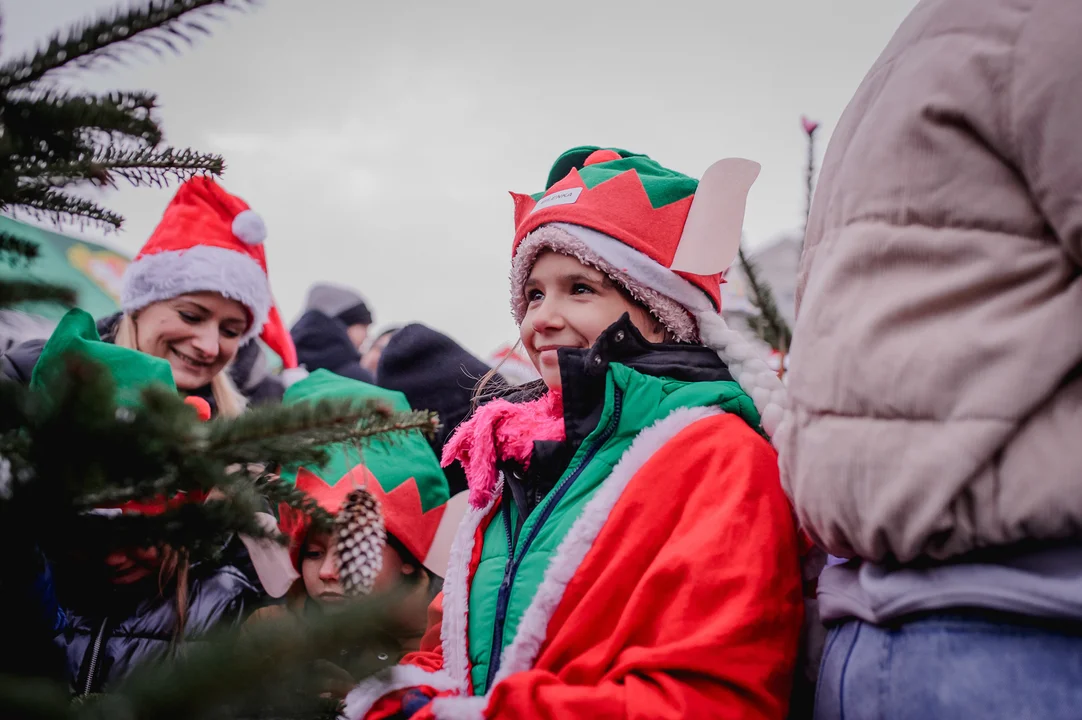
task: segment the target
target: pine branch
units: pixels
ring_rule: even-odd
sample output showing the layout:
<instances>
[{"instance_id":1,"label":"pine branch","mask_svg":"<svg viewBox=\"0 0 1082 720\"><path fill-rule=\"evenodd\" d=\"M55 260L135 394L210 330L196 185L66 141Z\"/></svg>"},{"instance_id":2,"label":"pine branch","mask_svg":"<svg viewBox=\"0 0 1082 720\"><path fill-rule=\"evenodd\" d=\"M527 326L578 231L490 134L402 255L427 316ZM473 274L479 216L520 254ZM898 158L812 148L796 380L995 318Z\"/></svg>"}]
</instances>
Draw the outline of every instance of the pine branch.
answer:
<instances>
[{"instance_id":1,"label":"pine branch","mask_svg":"<svg viewBox=\"0 0 1082 720\"><path fill-rule=\"evenodd\" d=\"M16 267L28 265L38 257L39 249L37 244L19 237L0 231L0 257L12 267Z\"/></svg>"},{"instance_id":2,"label":"pine branch","mask_svg":"<svg viewBox=\"0 0 1082 720\"><path fill-rule=\"evenodd\" d=\"M320 506L313 498L293 484L282 481L276 477L265 476L256 481L256 489L274 505L285 504L292 508L302 511L312 520L314 528L321 531L329 532L333 529L334 517Z\"/></svg>"},{"instance_id":3,"label":"pine branch","mask_svg":"<svg viewBox=\"0 0 1082 720\"><path fill-rule=\"evenodd\" d=\"M407 633L397 617L404 593L394 592L384 597L354 600L334 613L306 615L302 622L290 616L247 623L243 627L213 634L203 642L187 644L182 653L172 654L158 662L141 664L117 687L108 692L71 700L68 686L48 679L0 676L0 712L1 716L43 720L110 720L121 717L131 720L222 720L229 719L328 720L340 716L341 702L321 696L326 689L317 662L363 648L370 648ZM383 663L372 652L345 667L357 683L382 668Z\"/></svg>"},{"instance_id":4,"label":"pine branch","mask_svg":"<svg viewBox=\"0 0 1082 720\"><path fill-rule=\"evenodd\" d=\"M759 315L750 322L752 328L761 339L780 353L787 353L791 343L792 336L790 328L778 308L771 288L760 275L757 265L747 257L741 244L738 253L739 260L750 289L749 300L759 310Z\"/></svg>"},{"instance_id":5,"label":"pine branch","mask_svg":"<svg viewBox=\"0 0 1082 720\"><path fill-rule=\"evenodd\" d=\"M48 537L41 541L41 546L47 553L60 554L73 547L107 544L109 548L130 548L164 546L185 549L193 561L213 558L221 550L225 538L234 533L239 533L255 538L273 538L283 542L287 540L279 536L271 536L256 519L256 514L262 509L259 503L243 503L231 498L227 501L210 500L204 503L186 503L157 515L126 513L105 517L97 515L77 514L67 516L64 524L56 523Z\"/></svg>"},{"instance_id":6,"label":"pine branch","mask_svg":"<svg viewBox=\"0 0 1082 720\"><path fill-rule=\"evenodd\" d=\"M69 688L57 682L44 678L30 678L18 676L0 676L0 717L17 718L21 720L66 720L71 717L71 693Z\"/></svg>"},{"instance_id":7,"label":"pine branch","mask_svg":"<svg viewBox=\"0 0 1082 720\"><path fill-rule=\"evenodd\" d=\"M0 198L0 210L11 208L20 208L38 219L50 219L59 224L63 221L99 224L107 228L120 229L124 219L119 215L89 200L46 187L22 187L11 198Z\"/></svg>"},{"instance_id":8,"label":"pine branch","mask_svg":"<svg viewBox=\"0 0 1082 720\"><path fill-rule=\"evenodd\" d=\"M164 187L173 179L184 181L197 174L220 175L224 170L224 163L220 155L197 153L189 149L178 150L171 148L158 149L147 147L138 148L108 147L94 151L78 151L70 161L62 159L57 163L38 156L23 157L15 156L11 162L12 168L23 176L21 186L17 192L23 194L36 194L82 182L115 187L115 176L121 176L134 186L149 185Z\"/></svg>"},{"instance_id":9,"label":"pine branch","mask_svg":"<svg viewBox=\"0 0 1082 720\"><path fill-rule=\"evenodd\" d=\"M92 162L110 176L120 176L134 186L143 185L167 186L170 179L184 181L195 175L202 174L221 175L225 168L221 155L198 153L190 149L179 149L170 148L158 149L150 148L128 149L108 148L96 155Z\"/></svg>"},{"instance_id":10,"label":"pine branch","mask_svg":"<svg viewBox=\"0 0 1082 720\"><path fill-rule=\"evenodd\" d=\"M403 593L392 593L385 597L356 599L333 613L306 616L302 624L291 618L253 623L203 643L190 644L178 658L158 664L151 663L137 667L111 698L103 695L96 699L102 703L115 702L111 710L104 703L91 715L79 715L79 719L113 717L121 706L130 720L189 720L195 718L312 718L326 716L328 702L319 698L323 688L320 675L312 670L315 662L323 658L340 656L343 651L372 647L384 639L404 632L396 611L402 601ZM374 655L350 667L353 678L358 682L381 668Z\"/></svg>"},{"instance_id":11,"label":"pine branch","mask_svg":"<svg viewBox=\"0 0 1082 720\"><path fill-rule=\"evenodd\" d=\"M291 465L326 461L329 446L343 442L368 442L415 430L432 432L433 415L422 412L394 412L379 403L352 399L254 409L239 418L200 423L192 409L170 388L154 386L118 397L137 404L117 407L118 391L107 368L73 355L40 379L48 393L23 397L27 391L14 384L0 385L0 407L8 407L12 425L0 424L0 450L18 478L9 501L31 537L44 531L50 545L63 537L77 543L78 536L107 538L113 546L169 545L190 550L195 555L211 552L228 532L240 532L256 537L269 536L253 518L267 500L293 506L328 528L333 521L308 496L263 472L256 477L241 463L254 462ZM84 514L97 507L115 507L129 501L163 500L181 493L205 493L217 492L219 501L175 507L156 519L136 516L105 519ZM24 410L14 412L21 401Z\"/></svg>"},{"instance_id":12,"label":"pine branch","mask_svg":"<svg viewBox=\"0 0 1082 720\"><path fill-rule=\"evenodd\" d=\"M209 10L215 7L238 9L253 4L253 0L149 0L140 7L114 9L94 19L86 20L52 36L44 47L32 54L11 60L0 67L0 95L12 88L26 86L40 80L51 72L70 64L85 68L100 58L122 63L122 58L118 51L125 45L138 45L159 54L166 48L175 52L178 40L190 45L192 33L208 34L206 28L197 20L201 16L211 18L217 17Z\"/></svg>"},{"instance_id":13,"label":"pine branch","mask_svg":"<svg viewBox=\"0 0 1082 720\"><path fill-rule=\"evenodd\" d=\"M75 306L77 299L76 294L69 288L30 281L0 281L0 308L6 308L23 303L36 302L57 303L69 307Z\"/></svg>"},{"instance_id":14,"label":"pine branch","mask_svg":"<svg viewBox=\"0 0 1082 720\"><path fill-rule=\"evenodd\" d=\"M417 430L429 436L434 430L434 414L426 412L393 412L381 402L346 400L324 400L317 403L301 403L289 406L266 406L252 409L240 417L228 421L216 420L207 425L208 434L205 440L191 450L208 456L225 458L232 462L267 462L277 465L320 463L327 461L327 446L343 442L357 442Z\"/></svg>"},{"instance_id":15,"label":"pine branch","mask_svg":"<svg viewBox=\"0 0 1082 720\"><path fill-rule=\"evenodd\" d=\"M21 152L38 152L51 158L49 150L62 154L69 150L72 143L82 132L95 131L132 140L147 146L155 146L162 141L162 133L152 114L156 107L156 95L144 92L114 92L103 95L69 93L50 88L36 91L24 97L7 98L0 110L6 127L13 138L18 138L23 146L18 148Z\"/></svg>"}]
</instances>

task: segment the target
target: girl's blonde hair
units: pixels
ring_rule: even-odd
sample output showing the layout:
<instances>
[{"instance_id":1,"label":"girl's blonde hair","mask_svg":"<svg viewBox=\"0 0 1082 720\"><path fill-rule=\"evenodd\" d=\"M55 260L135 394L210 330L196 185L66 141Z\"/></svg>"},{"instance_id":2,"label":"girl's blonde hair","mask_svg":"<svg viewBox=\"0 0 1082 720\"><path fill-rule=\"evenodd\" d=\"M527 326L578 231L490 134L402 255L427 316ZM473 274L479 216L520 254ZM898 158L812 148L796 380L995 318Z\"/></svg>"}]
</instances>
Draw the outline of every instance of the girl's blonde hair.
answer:
<instances>
[{"instance_id":1,"label":"girl's blonde hair","mask_svg":"<svg viewBox=\"0 0 1082 720\"><path fill-rule=\"evenodd\" d=\"M162 561L159 571L158 585L159 594L163 594L170 581L176 579L176 594L175 598L177 617L177 622L175 626L171 645L175 648L183 639L187 623L189 606L189 582L190 560L186 550L177 550L171 547L165 547L162 551Z\"/></svg>"},{"instance_id":2,"label":"girl's blonde hair","mask_svg":"<svg viewBox=\"0 0 1082 720\"><path fill-rule=\"evenodd\" d=\"M210 383L214 400L217 407L218 414L223 417L237 417L243 413L247 405L247 400L236 387L230 378L227 367L217 374ZM114 344L120 347L139 350L136 323L132 316L126 313L121 318L117 328Z\"/></svg>"}]
</instances>

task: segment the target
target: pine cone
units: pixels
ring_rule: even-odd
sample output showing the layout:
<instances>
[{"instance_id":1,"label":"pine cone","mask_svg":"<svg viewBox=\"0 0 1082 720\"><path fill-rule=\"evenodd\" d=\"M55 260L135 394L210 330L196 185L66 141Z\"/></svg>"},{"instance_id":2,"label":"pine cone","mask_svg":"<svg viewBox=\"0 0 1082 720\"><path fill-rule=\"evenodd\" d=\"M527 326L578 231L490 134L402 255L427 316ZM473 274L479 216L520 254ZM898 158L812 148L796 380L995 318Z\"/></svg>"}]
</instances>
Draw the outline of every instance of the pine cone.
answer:
<instances>
[{"instance_id":1,"label":"pine cone","mask_svg":"<svg viewBox=\"0 0 1082 720\"><path fill-rule=\"evenodd\" d=\"M382 569L383 549L386 543L386 533L384 521L378 500L364 488L351 491L337 516L334 524L340 576L345 592L350 595L366 595L372 591L376 578Z\"/></svg>"}]
</instances>

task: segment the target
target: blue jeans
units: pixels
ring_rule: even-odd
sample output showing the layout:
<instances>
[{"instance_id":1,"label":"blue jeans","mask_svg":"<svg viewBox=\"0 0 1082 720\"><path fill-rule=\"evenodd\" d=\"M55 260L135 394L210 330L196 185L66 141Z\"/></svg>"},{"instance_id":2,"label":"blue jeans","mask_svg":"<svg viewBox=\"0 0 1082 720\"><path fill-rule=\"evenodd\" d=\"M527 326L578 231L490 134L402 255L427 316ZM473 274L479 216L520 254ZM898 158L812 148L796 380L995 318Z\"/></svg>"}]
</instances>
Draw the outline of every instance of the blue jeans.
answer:
<instances>
[{"instance_id":1,"label":"blue jeans","mask_svg":"<svg viewBox=\"0 0 1082 720\"><path fill-rule=\"evenodd\" d=\"M972 615L943 613L930 615L888 628L853 620L831 629L827 637L816 694L815 720L953 720L973 718L983 720L1077 720L1082 717L1082 636L1075 630L1056 631L1048 627L1014 623Z\"/></svg>"}]
</instances>

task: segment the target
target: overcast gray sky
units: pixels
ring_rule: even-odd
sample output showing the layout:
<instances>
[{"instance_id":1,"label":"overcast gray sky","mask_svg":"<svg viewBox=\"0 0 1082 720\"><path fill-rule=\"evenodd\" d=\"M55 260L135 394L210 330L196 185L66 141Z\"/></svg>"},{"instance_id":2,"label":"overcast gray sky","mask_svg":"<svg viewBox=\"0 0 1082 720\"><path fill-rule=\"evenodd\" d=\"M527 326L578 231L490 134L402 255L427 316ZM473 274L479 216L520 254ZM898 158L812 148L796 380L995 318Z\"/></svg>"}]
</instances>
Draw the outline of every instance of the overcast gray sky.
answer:
<instances>
[{"instance_id":1,"label":"overcast gray sky","mask_svg":"<svg viewBox=\"0 0 1082 720\"><path fill-rule=\"evenodd\" d=\"M353 285L367 296L379 323L420 321L443 330L480 355L517 336L508 308L507 279L513 208L506 191L538 192L556 155L575 144L607 145L646 153L670 167L696 176L717 158L742 155L763 163L762 173L749 198L745 230L752 247L803 223L805 140L798 121L803 113L824 124L817 138L820 155L849 97L916 0L741 0L638 2L632 0L452 1L265 0L260 7L213 25L213 34L178 56L139 55L124 66L107 66L75 76L74 83L94 89L146 89L158 92L167 143L222 153L229 165L222 184L264 216L269 229L267 251L273 289L287 322L296 318L308 285L321 279ZM117 3L99 0L2 0L4 56L29 49L54 28ZM102 200L127 217L126 227L106 241L133 255L153 229L174 189L123 189L102 195Z\"/></svg>"}]
</instances>

